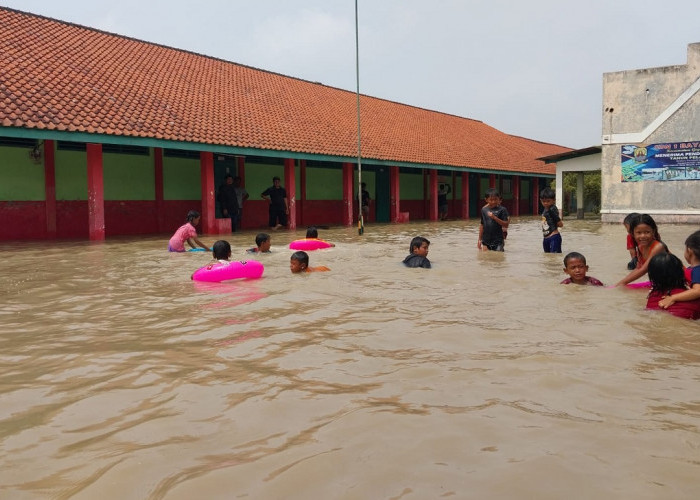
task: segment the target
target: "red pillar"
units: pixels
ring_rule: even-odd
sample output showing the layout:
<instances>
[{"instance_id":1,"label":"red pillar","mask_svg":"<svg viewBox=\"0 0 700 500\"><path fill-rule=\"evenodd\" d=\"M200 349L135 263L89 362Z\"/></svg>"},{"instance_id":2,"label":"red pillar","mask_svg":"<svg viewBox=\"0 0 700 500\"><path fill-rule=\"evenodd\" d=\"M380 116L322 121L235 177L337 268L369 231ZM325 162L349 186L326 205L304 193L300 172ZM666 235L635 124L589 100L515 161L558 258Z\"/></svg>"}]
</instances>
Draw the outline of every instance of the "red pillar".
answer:
<instances>
[{"instance_id":1,"label":"red pillar","mask_svg":"<svg viewBox=\"0 0 700 500\"><path fill-rule=\"evenodd\" d=\"M48 239L55 239L57 236L56 213L56 197L55 174L55 153L53 140L44 140L43 148L44 152L45 191L46 234Z\"/></svg>"},{"instance_id":2,"label":"red pillar","mask_svg":"<svg viewBox=\"0 0 700 500\"><path fill-rule=\"evenodd\" d=\"M400 184L399 167L395 166L389 166L390 178L390 222L398 222L400 209Z\"/></svg>"},{"instance_id":3,"label":"red pillar","mask_svg":"<svg viewBox=\"0 0 700 500\"><path fill-rule=\"evenodd\" d=\"M163 173L163 149L158 147L154 148L154 168L155 190L156 218L158 232L163 232L166 230L165 225L164 188Z\"/></svg>"},{"instance_id":4,"label":"red pillar","mask_svg":"<svg viewBox=\"0 0 700 500\"><path fill-rule=\"evenodd\" d=\"M287 192L289 209L288 223L289 223L288 229L295 230L297 226L296 209L296 190L295 167L295 159L284 159L284 166L285 188Z\"/></svg>"},{"instance_id":5,"label":"red pillar","mask_svg":"<svg viewBox=\"0 0 700 500\"><path fill-rule=\"evenodd\" d=\"M200 151L200 158L201 199L201 205L202 209L201 216L201 226L203 234L214 234L218 233L216 225L215 214L214 163L212 152Z\"/></svg>"},{"instance_id":6,"label":"red pillar","mask_svg":"<svg viewBox=\"0 0 700 500\"><path fill-rule=\"evenodd\" d=\"M469 213L469 173L464 170L461 174L461 186L462 196L461 211L461 215L463 219L468 219L470 214Z\"/></svg>"},{"instance_id":7,"label":"red pillar","mask_svg":"<svg viewBox=\"0 0 700 500\"><path fill-rule=\"evenodd\" d=\"M451 197L449 200L449 211L448 215L454 216L455 212L456 188L456 172L452 170L451 175Z\"/></svg>"},{"instance_id":8,"label":"red pillar","mask_svg":"<svg viewBox=\"0 0 700 500\"><path fill-rule=\"evenodd\" d=\"M353 222L353 201L354 197L353 195L354 191L353 187L354 171L354 164L346 162L342 164L342 179L343 201L342 224L346 226L351 226Z\"/></svg>"},{"instance_id":9,"label":"red pillar","mask_svg":"<svg viewBox=\"0 0 700 500\"><path fill-rule=\"evenodd\" d=\"M533 176L532 181L533 182L532 189L532 214L535 215L539 214L539 179Z\"/></svg>"},{"instance_id":10,"label":"red pillar","mask_svg":"<svg viewBox=\"0 0 700 500\"><path fill-rule=\"evenodd\" d=\"M431 169L429 172L429 185L430 195L429 216L429 220L434 221L438 221L438 202L437 197L438 173L436 169Z\"/></svg>"},{"instance_id":11,"label":"red pillar","mask_svg":"<svg viewBox=\"0 0 700 500\"><path fill-rule=\"evenodd\" d=\"M489 174L489 188L496 188L496 174Z\"/></svg>"},{"instance_id":12,"label":"red pillar","mask_svg":"<svg viewBox=\"0 0 700 500\"><path fill-rule=\"evenodd\" d=\"M87 155L87 171L88 193L88 223L89 239L96 241L105 240L104 197L103 168L102 157L102 145L89 143L86 145Z\"/></svg>"},{"instance_id":13,"label":"red pillar","mask_svg":"<svg viewBox=\"0 0 700 500\"><path fill-rule=\"evenodd\" d=\"M520 216L520 176L516 175L512 177L512 190L514 203L513 206L513 213L512 215L516 216Z\"/></svg>"}]
</instances>

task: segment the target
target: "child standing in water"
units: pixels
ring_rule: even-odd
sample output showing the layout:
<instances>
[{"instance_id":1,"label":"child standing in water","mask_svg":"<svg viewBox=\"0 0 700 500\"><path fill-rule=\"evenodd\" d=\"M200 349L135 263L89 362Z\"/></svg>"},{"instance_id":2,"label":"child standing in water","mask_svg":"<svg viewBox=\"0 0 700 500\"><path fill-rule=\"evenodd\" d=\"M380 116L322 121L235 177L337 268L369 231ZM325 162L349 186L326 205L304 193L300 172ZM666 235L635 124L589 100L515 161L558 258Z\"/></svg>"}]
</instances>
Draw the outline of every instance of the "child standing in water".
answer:
<instances>
[{"instance_id":1,"label":"child standing in water","mask_svg":"<svg viewBox=\"0 0 700 500\"><path fill-rule=\"evenodd\" d=\"M653 256L648 263L648 272L652 287L647 300L646 309L662 309L660 302L664 297L676 295L687 292L685 274L682 262L675 255L668 253L660 253ZM689 319L700 319L700 297L692 300L675 302L666 308L673 315Z\"/></svg>"},{"instance_id":2,"label":"child standing in water","mask_svg":"<svg viewBox=\"0 0 700 500\"><path fill-rule=\"evenodd\" d=\"M200 247L207 251L211 250L197 238L197 232L195 227L200 221L201 217L198 211L192 210L188 212L186 219L186 223L179 228L171 238L168 245L168 250L171 252L185 252L185 241L189 244L192 249Z\"/></svg>"},{"instance_id":3,"label":"child standing in water","mask_svg":"<svg viewBox=\"0 0 700 500\"><path fill-rule=\"evenodd\" d=\"M491 188L486 191L485 198L486 204L482 209L477 248L483 250L504 251L504 230L508 228L509 222L509 215L507 209L500 204L501 200L500 194L495 188Z\"/></svg>"},{"instance_id":4,"label":"child standing in water","mask_svg":"<svg viewBox=\"0 0 700 500\"><path fill-rule=\"evenodd\" d=\"M544 188L540 194L540 202L543 206L542 219L543 243L543 248L545 253L562 253L561 247L562 241L561 235L559 232L559 228L563 227L563 222L559 215L559 211L555 204L556 193L550 188Z\"/></svg>"},{"instance_id":5,"label":"child standing in water","mask_svg":"<svg viewBox=\"0 0 700 500\"><path fill-rule=\"evenodd\" d=\"M564 272L570 276L561 282L561 284L573 284L599 286L604 286L602 282L593 277L587 276L586 274L589 268L583 255L576 252L569 252L564 259Z\"/></svg>"},{"instance_id":6,"label":"child standing in water","mask_svg":"<svg viewBox=\"0 0 700 500\"><path fill-rule=\"evenodd\" d=\"M631 259L627 265L627 270L635 270L637 263L634 240L631 232L630 225L631 221L640 215L639 213L630 213L624 218L623 223L627 231L627 250L629 251Z\"/></svg>"},{"instance_id":7,"label":"child standing in water","mask_svg":"<svg viewBox=\"0 0 700 500\"><path fill-rule=\"evenodd\" d=\"M647 274L649 262L653 256L663 252L669 252L665 245L661 240L657 226L653 218L647 214L642 214L630 221L630 227L635 243L635 253L637 260L637 267L615 285L616 286L628 284Z\"/></svg>"},{"instance_id":8,"label":"child standing in water","mask_svg":"<svg viewBox=\"0 0 700 500\"><path fill-rule=\"evenodd\" d=\"M686 247L684 256L690 267L688 270L690 289L674 294L665 297L659 301L659 306L665 309L668 309L678 302L692 301L700 298L700 231L696 231L689 236L685 242Z\"/></svg>"},{"instance_id":9,"label":"child standing in water","mask_svg":"<svg viewBox=\"0 0 700 500\"><path fill-rule=\"evenodd\" d=\"M309 257L307 253L303 251L298 251L291 255L290 262L290 269L293 274L299 273L320 272L325 272L331 270L325 266L309 267Z\"/></svg>"}]
</instances>

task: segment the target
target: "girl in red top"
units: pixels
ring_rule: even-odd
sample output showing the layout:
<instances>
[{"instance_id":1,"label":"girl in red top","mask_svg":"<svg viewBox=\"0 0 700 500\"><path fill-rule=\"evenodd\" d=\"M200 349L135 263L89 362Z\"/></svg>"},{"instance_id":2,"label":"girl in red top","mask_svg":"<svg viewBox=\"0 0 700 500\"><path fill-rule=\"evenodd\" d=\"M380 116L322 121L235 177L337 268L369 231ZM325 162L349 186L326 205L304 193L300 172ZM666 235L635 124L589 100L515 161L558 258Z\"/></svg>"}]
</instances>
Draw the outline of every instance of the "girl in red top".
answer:
<instances>
[{"instance_id":1,"label":"girl in red top","mask_svg":"<svg viewBox=\"0 0 700 500\"><path fill-rule=\"evenodd\" d=\"M661 241L657 226L655 222L651 216L647 214L642 214L630 221L630 230L633 236L635 244L635 251L637 259L637 267L614 286L626 285L634 281L647 274L649 261L654 256L660 253L667 253L668 249L665 244Z\"/></svg>"},{"instance_id":2,"label":"girl in red top","mask_svg":"<svg viewBox=\"0 0 700 500\"><path fill-rule=\"evenodd\" d=\"M652 288L647 300L646 309L664 309L658 304L664 297L682 292L688 289L683 265L679 258L670 253L661 253L654 256L650 261L648 267L649 278L652 284ZM689 319L700 319L700 299L676 302L669 306L666 310L676 316Z\"/></svg>"}]
</instances>

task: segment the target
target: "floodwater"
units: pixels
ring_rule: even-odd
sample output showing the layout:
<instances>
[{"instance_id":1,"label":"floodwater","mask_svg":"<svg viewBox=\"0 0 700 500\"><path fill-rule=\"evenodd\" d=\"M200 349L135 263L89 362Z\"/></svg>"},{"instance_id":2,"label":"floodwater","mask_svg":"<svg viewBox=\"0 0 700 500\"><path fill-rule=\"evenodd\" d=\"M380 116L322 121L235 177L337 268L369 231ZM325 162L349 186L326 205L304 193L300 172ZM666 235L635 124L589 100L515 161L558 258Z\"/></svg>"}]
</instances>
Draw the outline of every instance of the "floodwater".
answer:
<instances>
[{"instance_id":1,"label":"floodwater","mask_svg":"<svg viewBox=\"0 0 700 500\"><path fill-rule=\"evenodd\" d=\"M513 498L700 499L700 323L645 309L645 291L562 285L562 255L543 255L538 219L513 218L505 253L478 253L476 221L368 225L360 238L355 227L320 230L320 236L338 247L311 253L311 265L328 265L332 272L290 275L288 243L305 232L273 232L273 253L260 257L266 267L263 279L205 285L190 281L191 273L210 259L205 253L168 254L167 235L136 240L111 239L106 242L3 243L0 264L0 498L111 499L358 499ZM611 285L625 275L628 257L623 226L567 219L563 232L564 252L575 250L587 256L591 275ZM428 236L433 270L405 269L401 264L413 235ZM673 252L682 255L684 239L698 227L661 225L660 233ZM254 231L229 237L237 260L247 258L242 249L253 246Z\"/></svg>"}]
</instances>

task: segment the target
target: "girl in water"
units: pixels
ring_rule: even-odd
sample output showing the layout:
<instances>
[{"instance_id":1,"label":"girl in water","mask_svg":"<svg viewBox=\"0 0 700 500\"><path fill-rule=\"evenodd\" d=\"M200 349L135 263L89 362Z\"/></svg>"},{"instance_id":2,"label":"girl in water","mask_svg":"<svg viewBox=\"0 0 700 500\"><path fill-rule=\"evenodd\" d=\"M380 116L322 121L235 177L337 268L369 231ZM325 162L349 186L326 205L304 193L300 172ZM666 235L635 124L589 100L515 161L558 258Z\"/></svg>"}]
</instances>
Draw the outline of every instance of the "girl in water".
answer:
<instances>
[{"instance_id":1,"label":"girl in water","mask_svg":"<svg viewBox=\"0 0 700 500\"><path fill-rule=\"evenodd\" d=\"M200 247L207 251L211 251L211 249L202 243L197 237L197 232L195 227L199 222L201 218L199 212L192 210L188 212L186 219L186 223L179 228L171 238L168 245L168 250L171 252L185 252L185 241L189 244L192 249Z\"/></svg>"},{"instance_id":2,"label":"girl in water","mask_svg":"<svg viewBox=\"0 0 700 500\"><path fill-rule=\"evenodd\" d=\"M658 304L661 300L670 295L680 293L688 289L683 265L679 258L670 253L660 253L651 258L648 267L648 272L652 287L647 300L646 309L664 309ZM672 314L679 317L690 319L700 319L700 298L688 301L675 302L666 309Z\"/></svg>"},{"instance_id":3,"label":"girl in water","mask_svg":"<svg viewBox=\"0 0 700 500\"><path fill-rule=\"evenodd\" d=\"M630 232L633 236L637 261L636 268L614 286L626 285L634 281L648 273L648 264L652 257L660 253L667 253L668 249L665 244L661 241L657 226L653 218L647 214L642 214L630 221Z\"/></svg>"}]
</instances>

